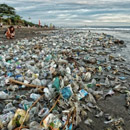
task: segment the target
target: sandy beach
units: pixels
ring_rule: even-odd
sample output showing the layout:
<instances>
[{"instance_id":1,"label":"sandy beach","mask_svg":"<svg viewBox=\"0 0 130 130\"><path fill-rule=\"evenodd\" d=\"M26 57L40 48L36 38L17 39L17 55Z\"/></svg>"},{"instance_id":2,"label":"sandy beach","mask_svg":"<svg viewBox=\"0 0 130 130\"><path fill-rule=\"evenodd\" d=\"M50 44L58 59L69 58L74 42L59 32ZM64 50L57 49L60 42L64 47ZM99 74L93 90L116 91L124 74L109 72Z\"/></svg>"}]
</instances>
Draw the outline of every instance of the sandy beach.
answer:
<instances>
[{"instance_id":1,"label":"sandy beach","mask_svg":"<svg viewBox=\"0 0 130 130\"><path fill-rule=\"evenodd\" d=\"M29 28L25 27L17 29L15 26L15 30L16 34L14 39L8 40L4 35L4 33L7 28L7 25L6 27L0 28L0 42L2 42L4 44L9 44L15 41L25 39L23 38L32 39L34 37L41 36L41 33L39 32L46 31L47 33L44 34L47 35L48 35L48 32L52 30L54 29L50 29L38 28Z\"/></svg>"},{"instance_id":2,"label":"sandy beach","mask_svg":"<svg viewBox=\"0 0 130 130\"><path fill-rule=\"evenodd\" d=\"M130 0L77 0L27 0L0 0L0 130L130 130Z\"/></svg>"},{"instance_id":3,"label":"sandy beach","mask_svg":"<svg viewBox=\"0 0 130 130\"><path fill-rule=\"evenodd\" d=\"M84 117L79 125L75 126L75 130L122 130L122 129L117 129L117 126L123 128L123 129L124 130L129 130L130 126L130 109L126 107L126 94L123 90L123 92L118 91L114 89L116 85L121 84L121 85L126 87L128 92L130 89L130 82L129 84L130 78L130 63L129 65L130 59L129 55L130 53L130 41L128 36L130 32L126 31L125 33L122 31L118 31L108 30L91 30L92 33L89 36L88 29L84 30L79 29L63 30L64 29L56 30L45 30L40 28L36 29L32 29L26 28L16 29L16 34L15 39L11 40L7 40L3 35L5 28L0 30L0 46L3 45L8 45L12 44L17 45L16 42L19 41L24 40L22 39L27 39L27 47L31 47L36 45L34 44L31 45L31 41L33 43L37 42L43 47L42 49L46 50L48 55L49 51L51 54L54 50L54 54L61 56L63 58L67 59L67 56L65 55L58 54L55 50L60 52L60 50L63 54L62 49L72 51L73 53L71 54L79 66L78 67L82 69L82 67L93 67L102 66L102 69L105 64L103 60L99 61L104 63L100 64L94 63L92 64L87 62L87 60L83 62L80 58L85 58L85 56L92 57L94 57L98 59L106 57L106 58L110 56L111 55L116 59L122 57L127 60L119 60L109 61L105 63L109 63L113 68L118 65L118 69L119 73L118 72L117 76L115 70L111 68L108 72L104 70L104 72L100 74L98 72L94 73L92 70L92 78L98 79L97 80L97 84L104 83L107 76L108 77L110 78L111 85L107 88L104 84L96 88L92 88L94 92L99 91L103 91L103 94L94 97L96 101L96 102L95 106L89 106L90 111L87 110L87 116ZM95 41L92 37L97 36L101 37L102 36L107 37L106 39L111 36L107 35L111 35L118 39L123 40L125 41L124 45L112 45L106 48L102 47L102 45L100 46L94 46ZM112 119L106 121L115 120L121 118L124 120L124 123L118 123L120 124L116 126L109 123L103 123L105 122L108 115L111 116ZM106 96L105 100L104 98L103 98L106 93L110 91L108 90L113 90L114 94ZM89 124L91 125L86 125L83 121L87 119L91 119L92 123ZM92 40L94 42L92 47L88 47L86 42L88 40L91 44ZM119 79L116 81L116 78L122 76L127 77L127 79L123 80L119 80ZM99 45L103 41L98 39ZM23 52L18 51L20 55L23 55ZM71 40L74 41L71 47ZM78 48L77 50L73 51L74 48ZM112 84L113 82L118 82L113 85ZM0 90L4 90L6 88L1 88ZM108 34L106 35L102 35L102 33ZM89 38L87 40L86 33ZM26 49L26 45L23 44L22 47L23 45ZM78 51L81 52L77 56ZM100 116L100 112L104 112ZM34 54L37 54L34 49ZM106 54L101 53L101 52L105 52ZM22 46L19 43L18 46ZM99 114L97 117L94 115L98 115L96 114ZM76 40L77 38L77 44L76 42L75 38ZM47 49L50 47L48 51ZM25 48L25 52L27 51ZM48 66L51 64L47 64ZM88 83L90 82L86 82L84 83ZM26 60L25 63L23 64L26 64ZM86 41L84 39L86 38ZM115 74L112 73L115 72ZM99 109L96 108L99 107ZM101 35L98 34L100 33ZM113 48L111 47L114 46ZM73 71L74 67L72 70Z\"/></svg>"}]
</instances>

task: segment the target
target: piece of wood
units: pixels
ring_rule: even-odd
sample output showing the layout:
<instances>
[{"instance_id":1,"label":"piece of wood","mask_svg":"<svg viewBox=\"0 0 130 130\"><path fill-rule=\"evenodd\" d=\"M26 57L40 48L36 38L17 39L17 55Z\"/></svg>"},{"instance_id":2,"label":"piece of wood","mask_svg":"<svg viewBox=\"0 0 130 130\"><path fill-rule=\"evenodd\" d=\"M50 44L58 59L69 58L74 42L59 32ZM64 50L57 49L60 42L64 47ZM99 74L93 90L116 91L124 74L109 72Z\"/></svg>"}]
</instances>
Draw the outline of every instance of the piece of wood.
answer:
<instances>
[{"instance_id":1,"label":"piece of wood","mask_svg":"<svg viewBox=\"0 0 130 130\"><path fill-rule=\"evenodd\" d=\"M54 108L58 102L61 96L60 94L59 96L52 107L49 111L49 113L47 115L47 116L46 116L41 120L40 125L42 125L43 120L47 119L46 118L49 114Z\"/></svg>"},{"instance_id":2,"label":"piece of wood","mask_svg":"<svg viewBox=\"0 0 130 130\"><path fill-rule=\"evenodd\" d=\"M63 128L63 130L65 130L67 125L68 125L69 121L73 111L71 111L68 115L67 120Z\"/></svg>"},{"instance_id":3,"label":"piece of wood","mask_svg":"<svg viewBox=\"0 0 130 130\"><path fill-rule=\"evenodd\" d=\"M13 79L9 79L9 82L12 83L23 85L27 86L26 87L39 88L43 89L47 87L41 86L40 86L29 84L24 83Z\"/></svg>"},{"instance_id":4,"label":"piece of wood","mask_svg":"<svg viewBox=\"0 0 130 130\"><path fill-rule=\"evenodd\" d=\"M96 84L97 87L101 87L101 84Z\"/></svg>"},{"instance_id":5,"label":"piece of wood","mask_svg":"<svg viewBox=\"0 0 130 130\"><path fill-rule=\"evenodd\" d=\"M32 108L33 107L37 104L37 102L45 95L41 95L43 96L39 96L41 97L37 99L31 106L27 111L22 123L20 127L19 126L19 130L21 130L23 127L23 125L29 112Z\"/></svg>"},{"instance_id":6,"label":"piece of wood","mask_svg":"<svg viewBox=\"0 0 130 130\"><path fill-rule=\"evenodd\" d=\"M69 124L69 121L72 116L72 128L71 130L73 130L74 120L74 119L76 115L76 108L74 108L68 115L67 120L63 128L63 130L65 130L67 125ZM74 115L72 115L72 114L73 114Z\"/></svg>"},{"instance_id":7,"label":"piece of wood","mask_svg":"<svg viewBox=\"0 0 130 130\"><path fill-rule=\"evenodd\" d=\"M76 115L76 109L75 107L72 119L72 129L70 130L73 130L74 124L74 119Z\"/></svg>"},{"instance_id":8,"label":"piece of wood","mask_svg":"<svg viewBox=\"0 0 130 130\"><path fill-rule=\"evenodd\" d=\"M13 130L20 130L20 127L18 127ZM21 129L26 128L30 128L28 127L24 126L26 127L21 127Z\"/></svg>"}]
</instances>

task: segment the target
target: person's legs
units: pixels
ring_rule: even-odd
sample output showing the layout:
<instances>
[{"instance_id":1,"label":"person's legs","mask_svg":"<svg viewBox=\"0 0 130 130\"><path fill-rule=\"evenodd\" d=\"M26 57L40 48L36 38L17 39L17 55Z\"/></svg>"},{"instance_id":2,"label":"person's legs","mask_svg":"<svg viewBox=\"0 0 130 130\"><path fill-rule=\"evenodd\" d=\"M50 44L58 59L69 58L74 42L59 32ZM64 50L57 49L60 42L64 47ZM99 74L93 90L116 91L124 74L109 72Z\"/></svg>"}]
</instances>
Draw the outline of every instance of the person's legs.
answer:
<instances>
[{"instance_id":1,"label":"person's legs","mask_svg":"<svg viewBox=\"0 0 130 130\"><path fill-rule=\"evenodd\" d=\"M14 37L14 34L11 34L11 39L15 38Z\"/></svg>"},{"instance_id":2,"label":"person's legs","mask_svg":"<svg viewBox=\"0 0 130 130\"><path fill-rule=\"evenodd\" d=\"M5 35L7 39L11 39L11 34L7 32L6 33Z\"/></svg>"}]
</instances>

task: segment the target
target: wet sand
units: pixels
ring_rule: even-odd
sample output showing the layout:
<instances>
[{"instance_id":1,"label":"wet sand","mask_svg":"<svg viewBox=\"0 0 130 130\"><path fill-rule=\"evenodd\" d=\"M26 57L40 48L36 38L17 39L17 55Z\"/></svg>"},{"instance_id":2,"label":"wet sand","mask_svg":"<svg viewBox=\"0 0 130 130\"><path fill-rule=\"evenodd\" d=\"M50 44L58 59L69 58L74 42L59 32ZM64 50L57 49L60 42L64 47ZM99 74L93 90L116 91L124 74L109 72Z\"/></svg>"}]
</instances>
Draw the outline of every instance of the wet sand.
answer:
<instances>
[{"instance_id":1,"label":"wet sand","mask_svg":"<svg viewBox=\"0 0 130 130\"><path fill-rule=\"evenodd\" d=\"M126 108L125 105L126 105L126 101L125 98L126 98L125 94L116 94L116 95L109 97L106 98L106 100L102 100L98 101L98 104L100 107L104 112L104 113L108 113L114 117L118 118L121 117L124 119L124 123L125 123L123 128L125 128L122 130L130 130L130 108ZM117 55L121 55L122 56L126 59L126 63L122 63L125 64L127 64L127 67L128 65L130 69L130 55L129 57L130 51L130 29L129 31L125 30L104 30L92 29L91 32L98 33L103 33L114 36L116 38L121 39L119 40L124 40L125 44L125 46L120 48L116 53ZM105 118L102 117L98 118L97 118L90 114L92 119L94 122L92 126L88 127L82 123L80 124L78 129L76 130L107 130L106 128L107 125L104 124ZM128 75L129 79L130 82L130 75ZM130 88L130 83L129 85L129 90ZM115 130L117 129L113 129L111 130Z\"/></svg>"},{"instance_id":2,"label":"wet sand","mask_svg":"<svg viewBox=\"0 0 130 130\"><path fill-rule=\"evenodd\" d=\"M105 114L109 114L113 117L117 118L121 118L120 117L124 119L124 125L123 130L130 130L130 108L126 108L126 96L125 94L121 94L117 93L119 94L113 94L115 95L106 98L106 100L102 100L98 101L98 105L100 106L101 110L103 110ZM124 40L125 44L125 46L118 49L120 50L116 51L116 55L120 55L122 56L127 60L121 64L126 64L130 69L130 55L129 57L130 51L130 37L129 39L130 33L130 29L129 31L121 30L104 30L92 29L91 32L95 33L103 33L114 36L116 38L121 39L119 40ZM105 123L104 125L105 118L103 117L96 118L95 116L90 113L88 113L89 117L92 117L89 119L92 119L94 121L90 127L87 126L83 123L82 122L76 130L108 130L105 128L110 128L109 127L109 124L108 127ZM126 76L128 76L128 81L130 81L130 74ZM118 130L114 128L109 130ZM130 83L129 85L129 91L130 89ZM118 129L121 130L123 129ZM95 112L96 114L96 111Z\"/></svg>"}]
</instances>

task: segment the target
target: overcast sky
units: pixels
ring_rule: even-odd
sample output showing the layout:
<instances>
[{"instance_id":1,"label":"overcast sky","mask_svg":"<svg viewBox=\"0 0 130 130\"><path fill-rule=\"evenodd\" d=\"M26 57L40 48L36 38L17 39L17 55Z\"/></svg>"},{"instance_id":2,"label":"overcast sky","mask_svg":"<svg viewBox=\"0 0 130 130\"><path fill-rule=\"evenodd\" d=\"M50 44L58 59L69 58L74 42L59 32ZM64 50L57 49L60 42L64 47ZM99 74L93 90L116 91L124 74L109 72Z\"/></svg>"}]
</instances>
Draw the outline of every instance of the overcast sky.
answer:
<instances>
[{"instance_id":1,"label":"overcast sky","mask_svg":"<svg viewBox=\"0 0 130 130\"><path fill-rule=\"evenodd\" d=\"M70 26L75 25L73 26L82 25L130 25L130 0L0 0L0 4L5 3L15 8L17 13L25 19L28 20L29 17L31 17L32 22L38 23L39 18L44 26L45 22L47 24L52 23L56 25Z\"/></svg>"}]
</instances>

